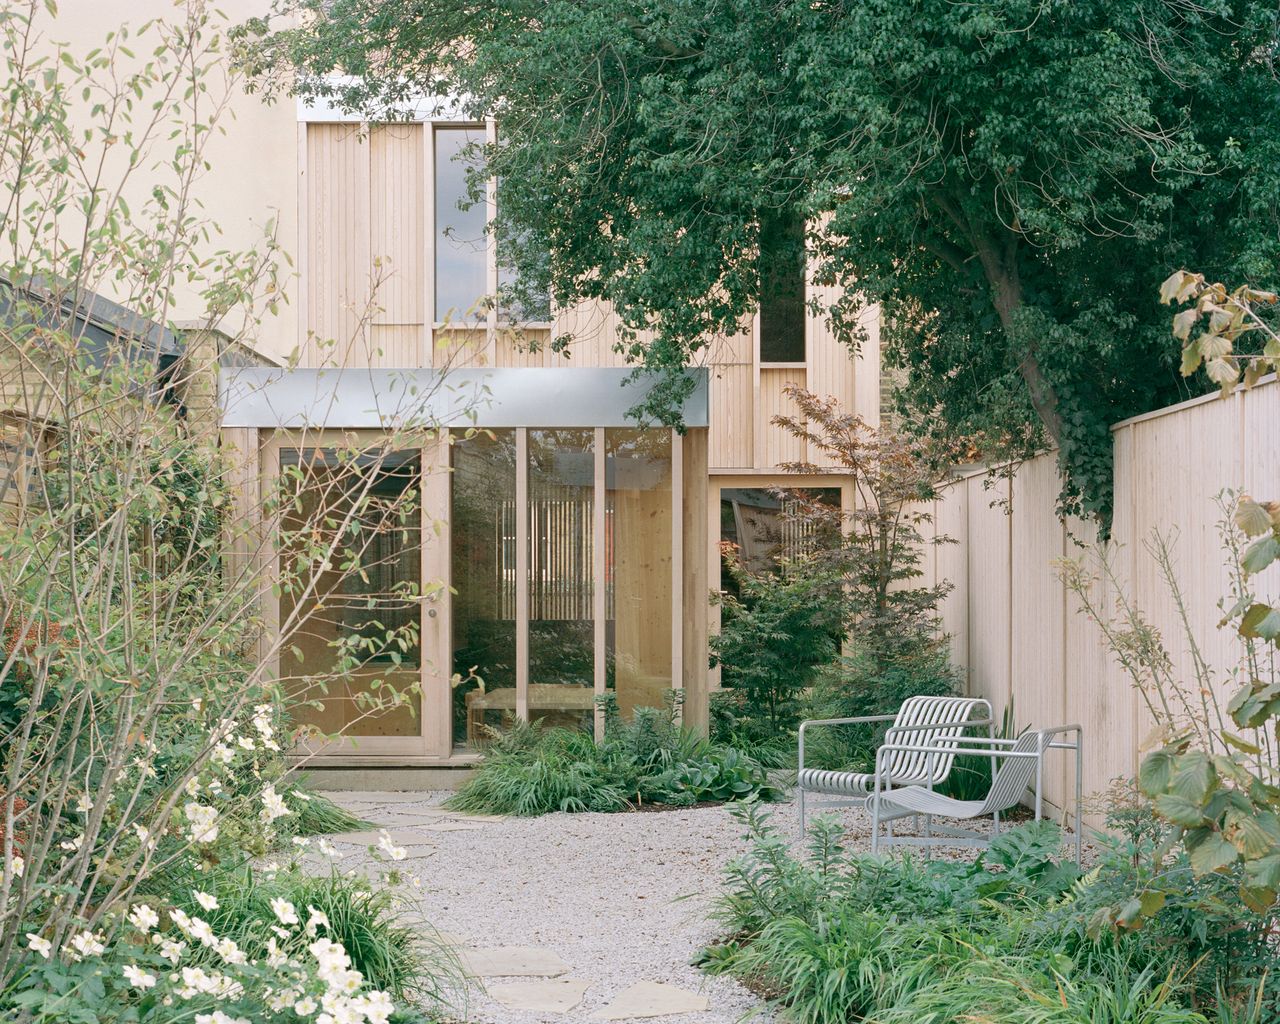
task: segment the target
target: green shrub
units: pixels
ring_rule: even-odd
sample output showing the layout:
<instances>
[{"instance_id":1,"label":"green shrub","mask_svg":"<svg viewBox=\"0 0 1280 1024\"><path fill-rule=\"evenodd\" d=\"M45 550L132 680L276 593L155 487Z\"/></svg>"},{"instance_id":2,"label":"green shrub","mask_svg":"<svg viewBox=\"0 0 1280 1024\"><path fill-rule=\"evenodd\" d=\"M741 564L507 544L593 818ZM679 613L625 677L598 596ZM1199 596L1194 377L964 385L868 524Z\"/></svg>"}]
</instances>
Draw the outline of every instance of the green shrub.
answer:
<instances>
[{"instance_id":1,"label":"green shrub","mask_svg":"<svg viewBox=\"0 0 1280 1024\"><path fill-rule=\"evenodd\" d=\"M293 813L281 820L285 831L294 836L317 836L371 829L373 825L337 804L319 792L293 788L282 794Z\"/></svg>"},{"instance_id":2,"label":"green shrub","mask_svg":"<svg viewBox=\"0 0 1280 1024\"><path fill-rule=\"evenodd\" d=\"M804 717L818 719L894 714L908 697L919 695L941 696L955 694L960 686L960 675L950 664L945 645L937 642L890 660L861 649L855 644L854 650L841 658L818 679L805 709ZM882 743L888 723L810 729L806 735L806 766L842 770L873 771L876 750Z\"/></svg>"},{"instance_id":3,"label":"green shrub","mask_svg":"<svg viewBox=\"0 0 1280 1024\"><path fill-rule=\"evenodd\" d=\"M723 563L737 585L737 595L727 591L721 596L722 616L720 633L711 638L712 665L721 667L721 686L742 695L738 718L739 737L754 740L775 736L795 728L800 710L799 696L811 685L818 671L836 656L843 629L840 577L824 562L808 557L785 562L775 570L749 572L733 554Z\"/></svg>"},{"instance_id":4,"label":"green shrub","mask_svg":"<svg viewBox=\"0 0 1280 1024\"><path fill-rule=\"evenodd\" d=\"M599 745L585 731L517 724L494 740L472 778L448 802L449 808L475 813L534 815L552 812L617 811L647 804L691 805L698 802L741 800L772 795L764 768L744 753L698 736L679 726L679 693L671 692L664 709L638 708L630 721L622 721L612 694L604 699L605 738Z\"/></svg>"},{"instance_id":5,"label":"green shrub","mask_svg":"<svg viewBox=\"0 0 1280 1024\"><path fill-rule=\"evenodd\" d=\"M705 952L702 963L709 971L734 974L786 1007L787 1018L808 1024L844 1024L856 1020L888 1024L950 1024L957 1021L998 1021L1002 1024L1205 1024L1200 993L1191 976L1197 950L1142 932L1093 931L1084 925L1107 879L1119 873L1110 860L1083 879L1074 864L1059 862L1062 834L1053 823L1038 822L1003 832L973 862L894 860L847 854L840 846L840 825L820 817L811 831L806 859L792 856L784 839L756 809L744 813L753 842L748 853L730 866L716 912L727 940Z\"/></svg>"}]
</instances>

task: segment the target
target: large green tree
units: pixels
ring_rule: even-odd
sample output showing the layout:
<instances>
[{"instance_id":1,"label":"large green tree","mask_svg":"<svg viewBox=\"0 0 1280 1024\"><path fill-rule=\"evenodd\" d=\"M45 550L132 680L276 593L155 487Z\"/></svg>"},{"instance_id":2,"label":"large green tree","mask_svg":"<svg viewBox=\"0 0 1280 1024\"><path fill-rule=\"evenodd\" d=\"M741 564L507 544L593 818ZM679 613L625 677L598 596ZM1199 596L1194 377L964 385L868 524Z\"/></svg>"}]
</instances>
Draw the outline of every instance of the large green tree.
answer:
<instances>
[{"instance_id":1,"label":"large green tree","mask_svg":"<svg viewBox=\"0 0 1280 1024\"><path fill-rule=\"evenodd\" d=\"M503 144L484 155L498 183L498 239L532 290L549 285L558 303L605 298L617 308L635 361L653 368L684 366L711 335L735 329L776 267L804 243L826 280L884 304L889 359L906 370L905 401L928 422L1026 445L1057 442L1073 498L1107 523L1111 496L1109 422L1185 395L1167 345L1168 317L1153 300L1159 281L1184 262L1227 279L1270 279L1276 262L1280 92L1275 75L1276 5L1246 0L544 0L277 0L279 17L246 25L243 57L268 86L335 98L376 118L411 94L465 96L472 113L497 117ZM826 313L855 345L854 293Z\"/></svg>"}]
</instances>

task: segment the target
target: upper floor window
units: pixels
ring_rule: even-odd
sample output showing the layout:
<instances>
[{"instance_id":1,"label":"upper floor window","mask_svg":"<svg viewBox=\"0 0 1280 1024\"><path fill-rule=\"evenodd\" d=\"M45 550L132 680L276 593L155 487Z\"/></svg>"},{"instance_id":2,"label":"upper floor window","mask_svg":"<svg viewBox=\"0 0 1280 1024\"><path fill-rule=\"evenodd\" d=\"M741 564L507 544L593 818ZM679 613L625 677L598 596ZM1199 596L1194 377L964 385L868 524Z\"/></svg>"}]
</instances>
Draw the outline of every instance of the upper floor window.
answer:
<instances>
[{"instance_id":1,"label":"upper floor window","mask_svg":"<svg viewBox=\"0 0 1280 1024\"><path fill-rule=\"evenodd\" d=\"M490 246L486 228L487 213L484 201L471 203L467 182L470 153L486 140L483 127L438 126L434 128L435 280L435 319L437 323L469 324L484 323L494 302L493 288L497 287L497 320L501 323L544 322L550 320L550 296L519 286L512 263L498 247ZM491 252L496 263L492 278L490 260Z\"/></svg>"},{"instance_id":2,"label":"upper floor window","mask_svg":"<svg viewBox=\"0 0 1280 1024\"><path fill-rule=\"evenodd\" d=\"M762 363L804 363L806 359L805 325L806 303L805 289L806 275L803 217L779 217L761 225L761 248L765 255L761 272L761 288L759 322L759 358Z\"/></svg>"},{"instance_id":3,"label":"upper floor window","mask_svg":"<svg viewBox=\"0 0 1280 1024\"><path fill-rule=\"evenodd\" d=\"M483 322L487 316L483 301L488 292L488 245L486 231L486 211L484 202L469 203L466 153L470 147L484 143L484 129L477 127L437 127L434 132L435 235L434 246L435 321L440 322Z\"/></svg>"}]
</instances>

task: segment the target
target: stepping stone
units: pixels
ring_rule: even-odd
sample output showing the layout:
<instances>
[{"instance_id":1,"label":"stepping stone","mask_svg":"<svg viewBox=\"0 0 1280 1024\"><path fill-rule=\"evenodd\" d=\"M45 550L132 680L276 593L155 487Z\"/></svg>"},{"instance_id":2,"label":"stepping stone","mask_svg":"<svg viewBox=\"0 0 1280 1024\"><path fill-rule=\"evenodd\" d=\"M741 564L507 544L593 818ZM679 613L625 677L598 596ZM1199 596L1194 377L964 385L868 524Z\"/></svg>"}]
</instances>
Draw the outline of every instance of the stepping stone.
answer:
<instances>
[{"instance_id":1,"label":"stepping stone","mask_svg":"<svg viewBox=\"0 0 1280 1024\"><path fill-rule=\"evenodd\" d=\"M332 842L360 846L377 846L381 839L382 830L365 830L333 834L328 837ZM414 846L429 845L427 838L419 831L387 829L386 832L394 846Z\"/></svg>"},{"instance_id":2,"label":"stepping stone","mask_svg":"<svg viewBox=\"0 0 1280 1024\"><path fill-rule=\"evenodd\" d=\"M485 986L489 996L504 1006L517 1010L544 1013L565 1013L577 1006L590 986L590 981L567 978L560 978L525 982L496 983Z\"/></svg>"},{"instance_id":3,"label":"stepping stone","mask_svg":"<svg viewBox=\"0 0 1280 1024\"><path fill-rule=\"evenodd\" d=\"M554 953L541 948L518 946L463 949L459 951L459 957L466 972L474 977L554 977L567 973L571 966Z\"/></svg>"},{"instance_id":4,"label":"stepping stone","mask_svg":"<svg viewBox=\"0 0 1280 1024\"><path fill-rule=\"evenodd\" d=\"M481 830L483 825L467 821L453 821L447 819L431 824L420 825L421 832L428 833L438 833Z\"/></svg>"},{"instance_id":5,"label":"stepping stone","mask_svg":"<svg viewBox=\"0 0 1280 1024\"><path fill-rule=\"evenodd\" d=\"M611 1003L590 1015L594 1020L619 1020L700 1012L705 1012L710 1008L707 997L666 984L654 982L640 982L619 993Z\"/></svg>"}]
</instances>

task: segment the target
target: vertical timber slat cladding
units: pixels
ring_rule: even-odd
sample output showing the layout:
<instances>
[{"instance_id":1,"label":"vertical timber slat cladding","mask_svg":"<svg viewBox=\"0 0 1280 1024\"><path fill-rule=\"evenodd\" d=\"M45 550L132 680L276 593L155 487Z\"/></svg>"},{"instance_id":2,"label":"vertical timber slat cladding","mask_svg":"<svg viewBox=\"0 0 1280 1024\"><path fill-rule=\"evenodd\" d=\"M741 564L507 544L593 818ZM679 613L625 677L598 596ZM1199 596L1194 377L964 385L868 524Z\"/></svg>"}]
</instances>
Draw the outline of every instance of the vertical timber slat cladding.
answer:
<instances>
[{"instance_id":1,"label":"vertical timber slat cladding","mask_svg":"<svg viewBox=\"0 0 1280 1024\"><path fill-rule=\"evenodd\" d=\"M855 383L858 367L848 347L837 340L826 318L810 314L806 317L808 366L807 385L810 390L822 396L836 397L842 409L854 409L856 400ZM826 287L818 287L818 297L825 307L835 300L837 290Z\"/></svg>"},{"instance_id":2,"label":"vertical timber slat cladding","mask_svg":"<svg viewBox=\"0 0 1280 1024\"><path fill-rule=\"evenodd\" d=\"M992 491L983 472L966 475L947 486L939 502L939 531L957 538L957 549L970 571L938 572L956 584L956 593L943 606L944 629L967 636L967 651L955 655L967 665L971 692L989 697L999 712L1012 695L1017 726L1079 722L1085 729L1084 783L1086 794L1103 792L1114 778L1135 774L1153 721L1131 679L1105 648L1099 628L1078 611L1078 599L1060 583L1052 563L1065 555L1097 568L1096 528L1077 519L1059 520L1054 509L1060 484L1055 453L1049 452L1018 466L1010 492L1002 479ZM1106 553L1126 595L1160 633L1173 663L1173 677L1194 684L1194 666L1175 603L1147 547L1155 534L1172 539L1175 571L1196 643L1215 672L1215 689L1224 698L1239 684L1229 679L1237 648L1232 629L1217 628L1228 581L1217 525L1221 516L1215 498L1224 489L1241 489L1260 500L1280 500L1280 384L1273 380L1225 401L1212 395L1127 421L1114 427L1115 512ZM1046 797L1059 808L1069 803L1073 768L1066 759L1047 774ZM1096 606L1113 615L1117 596L1114 587L1100 580L1091 597ZM1263 597L1280 595L1280 569L1253 581L1255 591ZM990 503L1001 493L1012 493L1012 517ZM1095 809L1090 821L1099 826L1102 814ZM965 506L967 519L949 510Z\"/></svg>"},{"instance_id":3,"label":"vertical timber slat cladding","mask_svg":"<svg viewBox=\"0 0 1280 1024\"><path fill-rule=\"evenodd\" d=\"M299 292L305 329L300 364L393 367L492 365L505 366L626 366L626 354L616 350L619 318L607 304L589 303L557 312L553 328L432 330L430 322L435 269L431 264L433 203L429 124L376 124L363 133L356 123L308 123L301 147L302 269L306 279ZM738 334L714 339L697 360L711 369L713 393L709 461L712 470L774 471L779 463L804 457L803 446L769 421L789 409L781 387L790 382L839 399L841 405L877 425L880 415L878 308L869 305L863 317L867 338L856 357L836 339L824 316L807 313L805 364L784 368L761 367L756 388L756 331L749 324ZM809 291L825 304L834 300L835 289L810 284ZM566 352L551 352L549 342L562 335L573 336Z\"/></svg>"},{"instance_id":4,"label":"vertical timber slat cladding","mask_svg":"<svg viewBox=\"0 0 1280 1024\"><path fill-rule=\"evenodd\" d=\"M797 405L782 391L788 384L807 386L805 368L761 368L760 373L760 403L757 412L755 431L755 469L772 469L783 463L804 460L807 456L807 447L804 442L771 422L776 415L798 416Z\"/></svg>"}]
</instances>

